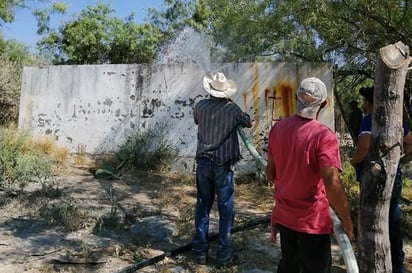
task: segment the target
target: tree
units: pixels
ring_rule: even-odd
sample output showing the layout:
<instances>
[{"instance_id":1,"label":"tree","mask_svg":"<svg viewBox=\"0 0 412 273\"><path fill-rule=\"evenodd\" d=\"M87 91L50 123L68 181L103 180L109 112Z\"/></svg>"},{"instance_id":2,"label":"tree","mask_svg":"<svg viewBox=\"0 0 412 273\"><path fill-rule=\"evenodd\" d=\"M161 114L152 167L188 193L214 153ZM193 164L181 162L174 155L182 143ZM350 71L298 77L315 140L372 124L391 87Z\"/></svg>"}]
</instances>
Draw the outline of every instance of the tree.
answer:
<instances>
[{"instance_id":1,"label":"tree","mask_svg":"<svg viewBox=\"0 0 412 273\"><path fill-rule=\"evenodd\" d=\"M369 273L392 272L390 250L388 217L391 194L402 148L402 118L403 92L407 68L411 60L409 53L409 48L400 42L381 48L377 64L374 97L374 113L372 125L372 134L371 143L365 164L365 174L362 182L360 204L360 209L358 226L359 242L358 246L359 252L358 256L360 271Z\"/></svg>"},{"instance_id":2,"label":"tree","mask_svg":"<svg viewBox=\"0 0 412 273\"><path fill-rule=\"evenodd\" d=\"M209 24L208 9L203 0L164 0L163 9L159 10L152 8L148 10L148 21L160 29L166 38L162 41L165 42L171 39L181 30L186 27L191 27L200 32Z\"/></svg>"},{"instance_id":3,"label":"tree","mask_svg":"<svg viewBox=\"0 0 412 273\"><path fill-rule=\"evenodd\" d=\"M21 76L23 65L34 65L39 63L32 55L24 44L14 40L4 40L0 33L0 95L0 125L8 124L12 122L17 123L20 94Z\"/></svg>"},{"instance_id":4,"label":"tree","mask_svg":"<svg viewBox=\"0 0 412 273\"><path fill-rule=\"evenodd\" d=\"M36 1L33 1L34 4L31 6L26 3L30 2L26 0L2 0L0 3L0 26L6 23L11 23L14 19L14 13L15 9L20 8L25 8L30 9L35 17L37 18L38 22L39 30L47 29L49 21L49 14L56 12L60 13L64 13L67 7L64 2L53 2L50 6L43 9L36 8ZM49 0L36 0L42 2L49 2Z\"/></svg>"},{"instance_id":5,"label":"tree","mask_svg":"<svg viewBox=\"0 0 412 273\"><path fill-rule=\"evenodd\" d=\"M14 8L18 7L22 7L25 1L23 0L2 0L0 3L0 25L13 21L14 17Z\"/></svg>"},{"instance_id":6,"label":"tree","mask_svg":"<svg viewBox=\"0 0 412 273\"><path fill-rule=\"evenodd\" d=\"M59 31L50 30L47 36L39 42L41 53L47 55L52 55L54 64L84 64L119 63L149 63L154 59L156 46L161 36L160 31L155 27L149 24L138 25L133 22L134 18L133 14L123 20L112 16L115 11L108 6L100 3L95 6L89 6L81 12L79 16L73 20L65 23L59 27Z\"/></svg>"},{"instance_id":7,"label":"tree","mask_svg":"<svg viewBox=\"0 0 412 273\"><path fill-rule=\"evenodd\" d=\"M241 1L223 0L219 1L205 0L210 16L210 31L214 38L216 44L225 49L224 61L250 61L259 60L299 62L330 62L337 65L339 70L338 77L338 92L350 92L364 82L370 82L374 77L374 65L376 61L376 52L383 46L399 40L403 40L407 44L411 44L412 16L412 7L407 1L397 0L380 1L376 0L307 1L293 0L265 0Z\"/></svg>"},{"instance_id":8,"label":"tree","mask_svg":"<svg viewBox=\"0 0 412 273\"><path fill-rule=\"evenodd\" d=\"M207 23L207 10L202 0L197 1L165 0L163 10L149 9L148 18L148 23L142 24L134 24L134 15L130 14L127 18L123 19L113 17L114 10L108 5L99 3L95 6L89 6L81 12L78 17L60 26L58 30L53 30L47 27L47 24L39 26L39 33L48 34L39 43L41 53L47 56L52 56L54 64L88 64L111 63L150 63L154 61L158 49L172 39L174 35L186 26L191 26L197 30L203 29ZM46 22L46 13L42 13L40 22Z\"/></svg>"},{"instance_id":9,"label":"tree","mask_svg":"<svg viewBox=\"0 0 412 273\"><path fill-rule=\"evenodd\" d=\"M412 5L406 0L390 0L386 1L370 0L311 1L291 0L241 0L237 1L227 0L216 1L212 0L204 0L209 16L208 30L216 43L212 54L216 60L225 62L242 61L329 62L336 65L335 82L335 92L342 100L342 105L346 105L349 101L358 97L357 91L360 87L373 83L374 75L374 65L376 61L376 52L385 45L401 40L409 46L412 42ZM408 76L405 85L404 116L407 124L412 128L412 81Z\"/></svg>"}]
</instances>

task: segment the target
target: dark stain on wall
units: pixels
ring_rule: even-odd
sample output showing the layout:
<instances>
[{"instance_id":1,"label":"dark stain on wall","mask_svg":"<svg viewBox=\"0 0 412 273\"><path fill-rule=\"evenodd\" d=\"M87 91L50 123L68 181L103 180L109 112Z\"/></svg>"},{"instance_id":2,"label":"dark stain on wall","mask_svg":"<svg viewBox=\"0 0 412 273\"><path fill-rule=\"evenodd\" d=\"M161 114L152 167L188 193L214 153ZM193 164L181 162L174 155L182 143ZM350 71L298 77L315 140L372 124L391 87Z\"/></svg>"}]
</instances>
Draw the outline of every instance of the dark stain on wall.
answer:
<instances>
[{"instance_id":1,"label":"dark stain on wall","mask_svg":"<svg viewBox=\"0 0 412 273\"><path fill-rule=\"evenodd\" d=\"M51 126L50 125L52 121L50 120L52 119L48 119L44 118L47 117L47 114L43 114L42 113L38 114L37 124L39 124L36 126L41 127Z\"/></svg>"},{"instance_id":2,"label":"dark stain on wall","mask_svg":"<svg viewBox=\"0 0 412 273\"><path fill-rule=\"evenodd\" d=\"M196 98L190 98L187 100L175 100L175 102L173 102L177 105L180 105L184 107L191 107L193 109L195 104Z\"/></svg>"},{"instance_id":3,"label":"dark stain on wall","mask_svg":"<svg viewBox=\"0 0 412 273\"><path fill-rule=\"evenodd\" d=\"M157 99L146 99L142 101L143 105L142 116L140 117L145 118L152 118L154 115L155 109L156 109L163 105L163 106L165 105L161 100Z\"/></svg>"},{"instance_id":4,"label":"dark stain on wall","mask_svg":"<svg viewBox=\"0 0 412 273\"><path fill-rule=\"evenodd\" d=\"M106 98L103 103L103 104L107 106L111 106L113 103L113 102L110 98Z\"/></svg>"}]
</instances>

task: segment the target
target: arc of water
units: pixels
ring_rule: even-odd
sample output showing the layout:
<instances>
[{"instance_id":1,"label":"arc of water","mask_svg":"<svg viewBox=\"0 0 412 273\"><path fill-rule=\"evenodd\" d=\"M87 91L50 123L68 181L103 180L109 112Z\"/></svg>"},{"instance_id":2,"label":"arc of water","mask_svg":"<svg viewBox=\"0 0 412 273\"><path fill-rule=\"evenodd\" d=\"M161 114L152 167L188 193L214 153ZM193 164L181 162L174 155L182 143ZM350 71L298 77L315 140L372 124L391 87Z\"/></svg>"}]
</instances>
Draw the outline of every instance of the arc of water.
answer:
<instances>
[{"instance_id":1,"label":"arc of water","mask_svg":"<svg viewBox=\"0 0 412 273\"><path fill-rule=\"evenodd\" d=\"M343 229L342 224L340 220L332 208L330 210L333 222L333 230L338 243L342 251L342 255L345 263L346 269L348 273L359 273L359 269L357 263L350 241ZM262 169L265 169L267 162L263 158L257 151L251 142L246 135L241 126L237 126L237 130L246 147Z\"/></svg>"},{"instance_id":2,"label":"arc of water","mask_svg":"<svg viewBox=\"0 0 412 273\"><path fill-rule=\"evenodd\" d=\"M210 50L208 40L206 36L202 35L191 28L185 28L176 38L175 40L164 49L166 51L160 53L156 62L157 64L168 63L183 62L191 61L197 63L203 71L211 71ZM352 273L357 273L359 272L355 256L349 240L343 230L341 222L332 209L331 212L333 223L333 229L339 245L342 250L347 272ZM255 159L259 166L263 171L266 167L266 162L263 158L257 151L244 132L240 125L237 129L239 134L249 151Z\"/></svg>"}]
</instances>

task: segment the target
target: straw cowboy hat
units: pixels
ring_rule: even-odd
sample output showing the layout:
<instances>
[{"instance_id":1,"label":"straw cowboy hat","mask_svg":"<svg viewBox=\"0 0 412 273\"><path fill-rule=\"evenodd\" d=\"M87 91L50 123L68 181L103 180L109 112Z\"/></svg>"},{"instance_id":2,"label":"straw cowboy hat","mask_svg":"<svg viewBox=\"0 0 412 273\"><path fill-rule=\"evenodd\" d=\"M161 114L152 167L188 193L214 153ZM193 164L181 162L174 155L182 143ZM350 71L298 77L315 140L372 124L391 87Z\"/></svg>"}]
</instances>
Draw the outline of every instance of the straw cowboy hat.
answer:
<instances>
[{"instance_id":1,"label":"straw cowboy hat","mask_svg":"<svg viewBox=\"0 0 412 273\"><path fill-rule=\"evenodd\" d=\"M209 72L204 76L203 81L203 85L205 89L211 96L219 98L228 98L232 96L236 93L237 89L236 84L234 81L227 79L223 73L221 72L213 73Z\"/></svg>"}]
</instances>

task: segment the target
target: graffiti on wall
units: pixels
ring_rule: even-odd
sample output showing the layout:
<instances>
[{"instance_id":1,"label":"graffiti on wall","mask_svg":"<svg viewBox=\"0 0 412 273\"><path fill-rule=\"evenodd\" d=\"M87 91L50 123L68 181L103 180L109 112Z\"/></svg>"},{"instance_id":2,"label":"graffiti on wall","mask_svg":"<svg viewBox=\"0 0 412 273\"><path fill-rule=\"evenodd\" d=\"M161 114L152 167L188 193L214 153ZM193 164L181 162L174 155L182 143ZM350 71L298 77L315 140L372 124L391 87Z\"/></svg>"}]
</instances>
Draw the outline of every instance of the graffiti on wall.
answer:
<instances>
[{"instance_id":1,"label":"graffiti on wall","mask_svg":"<svg viewBox=\"0 0 412 273\"><path fill-rule=\"evenodd\" d=\"M205 72L194 64L176 64L159 66L137 65L106 65L37 67L24 68L20 104L19 127L36 136L51 135L71 152L78 152L79 148L88 153L114 153L118 148L133 131L146 129L155 126L161 121L170 124L169 136L176 144L182 158L193 160L196 147L197 129L193 121L192 110L196 102L208 96L202 86L202 79ZM254 63L240 64L223 65L221 70L238 84L238 91L232 99L253 118L253 128L246 131L258 151L264 154L266 150L268 132L275 122L294 114L296 106L295 91L301 79L308 76L316 76L324 80L329 89L329 108L321 118L325 124L334 127L333 110L333 98L331 94L332 74L332 66L328 64L267 64Z\"/></svg>"}]
</instances>

